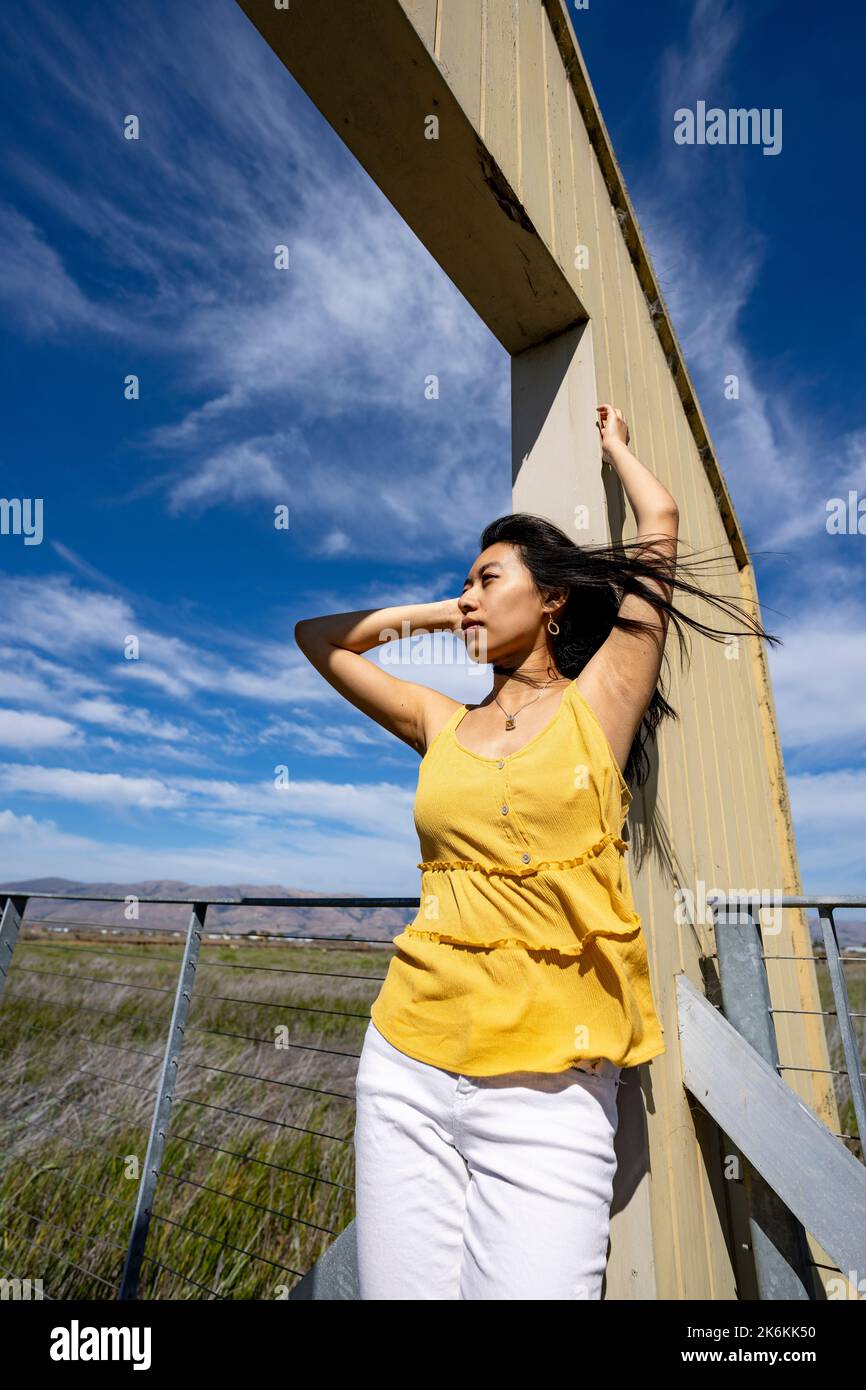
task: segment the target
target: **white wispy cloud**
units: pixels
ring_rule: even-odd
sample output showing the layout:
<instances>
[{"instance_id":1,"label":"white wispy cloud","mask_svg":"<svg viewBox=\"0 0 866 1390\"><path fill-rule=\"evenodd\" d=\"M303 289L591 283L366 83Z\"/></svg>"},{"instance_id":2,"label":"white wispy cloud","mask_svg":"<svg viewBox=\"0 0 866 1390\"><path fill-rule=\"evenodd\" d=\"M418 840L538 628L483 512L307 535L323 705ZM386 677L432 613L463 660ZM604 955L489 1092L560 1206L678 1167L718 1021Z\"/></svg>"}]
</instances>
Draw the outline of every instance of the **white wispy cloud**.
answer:
<instances>
[{"instance_id":1,"label":"white wispy cloud","mask_svg":"<svg viewBox=\"0 0 866 1390\"><path fill-rule=\"evenodd\" d=\"M783 646L772 651L769 658L781 735L786 749L797 754L800 764L806 757L821 767L829 761L859 764L866 754L866 702L860 694L866 687L866 608L860 595L846 598L838 593L830 611L816 603L782 626Z\"/></svg>"},{"instance_id":2,"label":"white wispy cloud","mask_svg":"<svg viewBox=\"0 0 866 1390\"><path fill-rule=\"evenodd\" d=\"M291 777L291 767L286 785L277 785L275 769L271 780L243 784L228 780L178 777L173 785L189 799L196 797L201 809L212 815L214 808L224 807L235 816L243 812L272 818L305 817L317 825L327 822L349 827L375 825L379 832L405 836L407 823L411 821L412 794L404 788L380 781L372 783L336 782ZM274 764L274 769L286 765Z\"/></svg>"},{"instance_id":3,"label":"white wispy cloud","mask_svg":"<svg viewBox=\"0 0 866 1390\"><path fill-rule=\"evenodd\" d=\"M117 331L119 325L111 307L93 302L81 289L65 266L59 250L52 244L48 235L9 203L0 203L0 238L4 249L0 264L0 301L20 332L35 340L51 337L64 330L91 331Z\"/></svg>"},{"instance_id":4,"label":"white wispy cloud","mask_svg":"<svg viewBox=\"0 0 866 1390\"><path fill-rule=\"evenodd\" d=\"M862 848L866 834L866 769L860 767L790 775L787 779L793 814L798 831L799 854L805 894L863 894Z\"/></svg>"},{"instance_id":5,"label":"white wispy cloud","mask_svg":"<svg viewBox=\"0 0 866 1390\"><path fill-rule=\"evenodd\" d=\"M226 657L214 646L198 645L140 620L128 600L74 584L66 576L24 577L0 575L0 636L12 650L33 649L44 659L33 667L44 675L43 694L47 699L49 677L62 678L67 686L78 684L75 673L80 664L101 658L100 681L82 676L93 691L93 701L81 708L104 711L108 723L112 705L97 703L111 685L151 684L177 699L208 692L282 704L300 698L307 690L314 699L321 686L300 654L275 641L261 642L226 631L220 634L223 645L250 660L247 666ZM145 714L129 711L114 718L137 723L141 732ZM127 639L133 636L138 644L138 659L127 659Z\"/></svg>"},{"instance_id":6,"label":"white wispy cloud","mask_svg":"<svg viewBox=\"0 0 866 1390\"><path fill-rule=\"evenodd\" d=\"M54 800L75 802L84 805L104 804L113 807L127 807L172 809L182 806L186 800L183 794L155 777L134 777L112 772L93 772L70 768L8 763L0 765L0 789L33 797L48 797Z\"/></svg>"},{"instance_id":7,"label":"white wispy cloud","mask_svg":"<svg viewBox=\"0 0 866 1390\"><path fill-rule=\"evenodd\" d=\"M32 712L0 708L0 746L19 748L35 748L74 743L80 739L80 734L74 725L65 720Z\"/></svg>"},{"instance_id":8,"label":"white wispy cloud","mask_svg":"<svg viewBox=\"0 0 866 1390\"><path fill-rule=\"evenodd\" d=\"M320 757L347 757L355 755L360 747L382 750L381 734L368 729L362 725L342 725L317 723L272 717L258 733L257 738L259 743L282 744L293 748L302 747L305 753Z\"/></svg>"},{"instance_id":9,"label":"white wispy cloud","mask_svg":"<svg viewBox=\"0 0 866 1390\"><path fill-rule=\"evenodd\" d=\"M193 506L198 510L225 501L253 500L260 498L269 502L286 504L293 494L291 478L300 461L307 462L310 450L299 434L292 436L276 436L263 440L248 440L241 443L226 445L207 458L196 470L179 481L169 491L169 500L172 511L177 512Z\"/></svg>"},{"instance_id":10,"label":"white wispy cloud","mask_svg":"<svg viewBox=\"0 0 866 1390\"><path fill-rule=\"evenodd\" d=\"M102 697L80 700L72 706L70 713L81 721L129 733L146 735L154 739L175 742L189 738L189 729L180 724L154 717L147 710L124 706L113 700Z\"/></svg>"}]
</instances>

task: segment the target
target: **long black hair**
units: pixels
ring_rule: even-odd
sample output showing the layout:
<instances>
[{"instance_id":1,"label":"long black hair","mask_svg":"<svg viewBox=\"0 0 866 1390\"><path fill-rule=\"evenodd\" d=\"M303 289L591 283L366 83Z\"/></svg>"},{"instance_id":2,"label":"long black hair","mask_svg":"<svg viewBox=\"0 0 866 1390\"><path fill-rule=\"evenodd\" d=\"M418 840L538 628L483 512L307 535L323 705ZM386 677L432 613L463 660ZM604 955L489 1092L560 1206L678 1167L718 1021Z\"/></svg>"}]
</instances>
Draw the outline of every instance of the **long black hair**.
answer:
<instances>
[{"instance_id":1,"label":"long black hair","mask_svg":"<svg viewBox=\"0 0 866 1390\"><path fill-rule=\"evenodd\" d=\"M555 618L560 632L548 635L557 669L573 680L615 628L654 633L653 624L619 615L619 607L626 594L633 592L667 614L678 635L681 658L688 645L684 624L712 640L722 642L731 636L754 636L781 646L781 639L765 631L758 619L740 609L744 601L711 593L687 576L717 558L711 551L703 561L694 558L702 552L692 551L688 562L681 559L682 540L677 540L675 557L652 549L649 538L594 544L578 544L549 519L529 513L509 513L491 522L480 535L480 551L501 541L515 545L544 602L567 589L567 600ZM625 781L631 785L647 782L651 767L645 746L649 738L654 741L661 719L680 717L666 699L659 683L648 705L634 739L624 771ZM745 629L724 630L710 627L675 606L653 587L642 583L644 577L663 582L671 588L671 600L677 589L704 601L725 614L746 623ZM515 679L528 679L515 671Z\"/></svg>"}]
</instances>

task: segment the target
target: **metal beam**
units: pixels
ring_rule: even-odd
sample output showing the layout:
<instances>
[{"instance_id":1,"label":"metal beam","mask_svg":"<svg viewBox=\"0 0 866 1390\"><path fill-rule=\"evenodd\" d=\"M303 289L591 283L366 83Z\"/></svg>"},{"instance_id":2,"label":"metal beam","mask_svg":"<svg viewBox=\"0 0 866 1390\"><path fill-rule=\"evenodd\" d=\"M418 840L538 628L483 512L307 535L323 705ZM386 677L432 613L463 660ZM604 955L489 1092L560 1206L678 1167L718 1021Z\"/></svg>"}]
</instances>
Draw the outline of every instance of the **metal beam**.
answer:
<instances>
[{"instance_id":1,"label":"metal beam","mask_svg":"<svg viewBox=\"0 0 866 1390\"><path fill-rule=\"evenodd\" d=\"M827 1251L843 1273L866 1269L866 1170L762 1057L682 973L676 979L680 1046L684 1084L737 1146L813 1238Z\"/></svg>"},{"instance_id":2,"label":"metal beam","mask_svg":"<svg viewBox=\"0 0 866 1390\"><path fill-rule=\"evenodd\" d=\"M505 174L463 110L443 73L397 0L319 0L276 11L273 0L237 0L245 13L335 131L504 347L513 355L587 319L587 312L535 227ZM427 138L431 116L438 119L438 139Z\"/></svg>"}]
</instances>

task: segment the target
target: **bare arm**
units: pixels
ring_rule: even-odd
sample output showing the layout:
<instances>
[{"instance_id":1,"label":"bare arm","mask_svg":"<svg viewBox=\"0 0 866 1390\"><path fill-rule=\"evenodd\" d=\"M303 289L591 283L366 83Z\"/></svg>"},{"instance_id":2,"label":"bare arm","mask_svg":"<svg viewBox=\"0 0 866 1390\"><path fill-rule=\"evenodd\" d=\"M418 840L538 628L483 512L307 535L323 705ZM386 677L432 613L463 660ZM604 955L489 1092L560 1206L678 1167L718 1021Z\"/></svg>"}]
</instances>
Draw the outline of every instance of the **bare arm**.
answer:
<instances>
[{"instance_id":1,"label":"bare arm","mask_svg":"<svg viewBox=\"0 0 866 1390\"><path fill-rule=\"evenodd\" d=\"M621 768L625 766L633 740L657 685L662 662L669 618L637 594L626 594L618 610L621 616L640 620L650 625L652 632L630 632L615 628L587 664L576 684L597 713ZM598 407L603 419L601 430L603 457L617 472L638 524L637 539L644 541L650 554L666 557L676 564L679 512L674 497L628 448L628 429L622 413L607 405ZM671 602L672 585L646 578L641 582Z\"/></svg>"},{"instance_id":2,"label":"bare arm","mask_svg":"<svg viewBox=\"0 0 866 1390\"><path fill-rule=\"evenodd\" d=\"M363 658L363 653L387 642L401 639L419 631L460 631L462 616L455 599L435 602L331 614L299 621L294 628L295 641L309 661L341 695L371 718L423 755L429 743L428 730L441 725L458 703L429 687L388 674L380 665Z\"/></svg>"}]
</instances>

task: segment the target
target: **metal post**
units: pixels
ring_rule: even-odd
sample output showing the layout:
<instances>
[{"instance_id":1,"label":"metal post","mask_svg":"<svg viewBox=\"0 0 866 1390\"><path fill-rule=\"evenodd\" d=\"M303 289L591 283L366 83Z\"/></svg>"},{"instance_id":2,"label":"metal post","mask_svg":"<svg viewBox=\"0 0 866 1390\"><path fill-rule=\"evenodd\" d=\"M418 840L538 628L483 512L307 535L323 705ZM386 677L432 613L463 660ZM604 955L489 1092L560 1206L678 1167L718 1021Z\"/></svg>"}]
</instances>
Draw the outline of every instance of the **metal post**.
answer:
<instances>
[{"instance_id":1,"label":"metal post","mask_svg":"<svg viewBox=\"0 0 866 1390\"><path fill-rule=\"evenodd\" d=\"M134 1300L137 1296L141 1265L143 1260L152 1211L152 1204L163 1153L180 1058L207 908L207 903L195 903L189 925L166 1046L146 1155L139 1188L118 1300Z\"/></svg>"},{"instance_id":2,"label":"metal post","mask_svg":"<svg viewBox=\"0 0 866 1390\"><path fill-rule=\"evenodd\" d=\"M713 906L718 963L724 1016L769 1065L778 1071L779 1061L760 926L760 903L744 905L739 897L733 907ZM750 1235L760 1300L814 1300L818 1298L805 1229L741 1152L740 1156L748 1201ZM716 900L724 904L724 894Z\"/></svg>"},{"instance_id":3,"label":"metal post","mask_svg":"<svg viewBox=\"0 0 866 1390\"><path fill-rule=\"evenodd\" d=\"M860 1060L858 1044L851 1020L850 1004L840 956L832 908L820 904L818 909L822 928L827 963L830 977L857 1125L861 1141L866 1140L866 1093L860 1069Z\"/></svg>"},{"instance_id":4,"label":"metal post","mask_svg":"<svg viewBox=\"0 0 866 1390\"><path fill-rule=\"evenodd\" d=\"M6 899L0 924L0 997L3 993L12 956L18 937L19 930L27 905L27 896L9 895Z\"/></svg>"}]
</instances>

